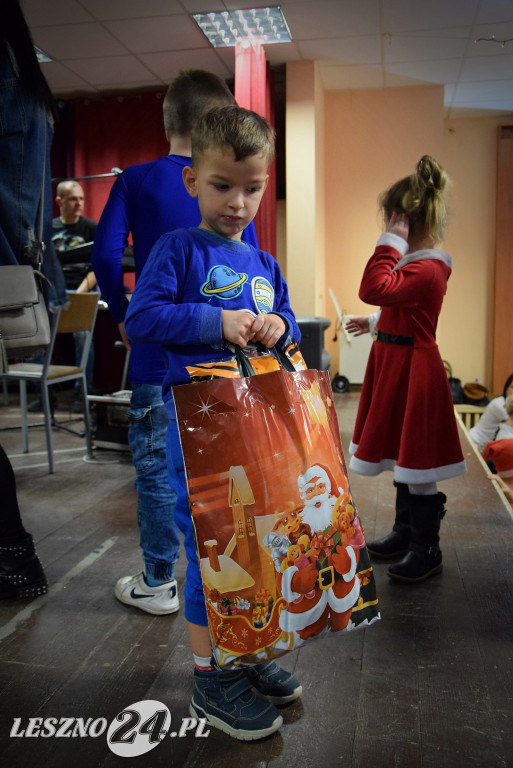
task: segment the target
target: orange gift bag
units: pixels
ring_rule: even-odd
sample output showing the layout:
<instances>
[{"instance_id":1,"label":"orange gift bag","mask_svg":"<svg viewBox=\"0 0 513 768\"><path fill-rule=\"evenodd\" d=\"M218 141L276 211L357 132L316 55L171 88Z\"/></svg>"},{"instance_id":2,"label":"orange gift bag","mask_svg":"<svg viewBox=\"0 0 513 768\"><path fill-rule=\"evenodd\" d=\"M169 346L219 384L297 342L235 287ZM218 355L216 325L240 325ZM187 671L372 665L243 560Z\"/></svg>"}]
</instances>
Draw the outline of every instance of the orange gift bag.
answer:
<instances>
[{"instance_id":1,"label":"orange gift bag","mask_svg":"<svg viewBox=\"0 0 513 768\"><path fill-rule=\"evenodd\" d=\"M218 667L230 667L279 657L314 638L368 626L380 617L373 573L366 547L361 519L350 490L329 374L313 370L296 370L286 355L268 354L251 359L238 349L232 363L200 366L190 371L193 382L173 388L192 515L214 654ZM301 359L296 350L291 359Z\"/></svg>"}]
</instances>

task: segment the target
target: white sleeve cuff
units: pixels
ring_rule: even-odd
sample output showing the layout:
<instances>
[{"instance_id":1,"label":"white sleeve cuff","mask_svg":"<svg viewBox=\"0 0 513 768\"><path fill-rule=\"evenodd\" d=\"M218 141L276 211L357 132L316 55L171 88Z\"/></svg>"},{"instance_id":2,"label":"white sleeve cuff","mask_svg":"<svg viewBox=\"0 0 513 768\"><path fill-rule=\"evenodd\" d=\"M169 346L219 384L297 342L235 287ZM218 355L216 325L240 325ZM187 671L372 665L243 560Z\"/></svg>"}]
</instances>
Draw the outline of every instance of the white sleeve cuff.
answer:
<instances>
[{"instance_id":1,"label":"white sleeve cuff","mask_svg":"<svg viewBox=\"0 0 513 768\"><path fill-rule=\"evenodd\" d=\"M375 328L381 314L381 310L376 311L378 312L372 314L368 316L369 324L369 332L372 338Z\"/></svg>"},{"instance_id":2,"label":"white sleeve cuff","mask_svg":"<svg viewBox=\"0 0 513 768\"><path fill-rule=\"evenodd\" d=\"M377 242L377 246L383 245L387 245L393 248L399 252L403 256L408 252L409 246L408 242L401 237L393 233L389 232L384 232L380 237Z\"/></svg>"}]
</instances>

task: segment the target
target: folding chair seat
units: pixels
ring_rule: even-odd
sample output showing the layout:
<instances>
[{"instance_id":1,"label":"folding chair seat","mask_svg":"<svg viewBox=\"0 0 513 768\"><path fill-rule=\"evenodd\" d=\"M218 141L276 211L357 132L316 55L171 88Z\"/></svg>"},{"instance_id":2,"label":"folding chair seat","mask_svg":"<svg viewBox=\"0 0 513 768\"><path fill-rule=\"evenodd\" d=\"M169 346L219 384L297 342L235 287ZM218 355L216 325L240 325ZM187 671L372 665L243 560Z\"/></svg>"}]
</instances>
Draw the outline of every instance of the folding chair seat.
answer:
<instances>
[{"instance_id":1,"label":"folding chair seat","mask_svg":"<svg viewBox=\"0 0 513 768\"><path fill-rule=\"evenodd\" d=\"M98 307L99 293L94 292L81 294L70 291L66 293L71 305L66 309L59 308L51 314L51 340L45 351L43 363L23 362L11 364L3 375L4 380L19 380L22 438L23 452L28 453L27 381L38 383L41 389L49 467L49 473L55 473L52 437L52 428L61 426L53 419L50 406L49 387L72 380L80 382L81 397L87 455L92 456L92 443L91 428L87 395L86 366L90 351ZM81 357L78 367L75 360L69 364L51 364L57 334L84 332L85 336Z\"/></svg>"}]
</instances>

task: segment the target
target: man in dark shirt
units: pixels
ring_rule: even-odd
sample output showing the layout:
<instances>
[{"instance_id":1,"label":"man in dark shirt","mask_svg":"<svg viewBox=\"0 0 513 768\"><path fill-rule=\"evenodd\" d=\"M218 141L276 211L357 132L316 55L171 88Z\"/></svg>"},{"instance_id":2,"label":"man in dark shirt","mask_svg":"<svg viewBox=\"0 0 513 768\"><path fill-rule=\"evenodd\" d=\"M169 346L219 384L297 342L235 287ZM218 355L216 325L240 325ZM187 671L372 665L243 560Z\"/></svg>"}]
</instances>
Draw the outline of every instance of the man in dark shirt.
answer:
<instances>
[{"instance_id":1,"label":"man in dark shirt","mask_svg":"<svg viewBox=\"0 0 513 768\"><path fill-rule=\"evenodd\" d=\"M58 183L56 201L60 209L60 215L52 220L52 240L59 259L66 252L90 244L83 257L85 261L74 264L68 264L62 259L63 271L67 290L75 290L79 293L85 293L96 288L97 282L94 273L91 268L90 259L91 248L96 234L97 222L82 215L84 208L84 191L80 184L72 179ZM92 392L93 381L94 350L91 346L86 371L88 392ZM77 366L79 365L84 341L84 333L74 333ZM82 408L80 396L77 392L73 406L74 411L81 412Z\"/></svg>"},{"instance_id":2,"label":"man in dark shirt","mask_svg":"<svg viewBox=\"0 0 513 768\"><path fill-rule=\"evenodd\" d=\"M60 208L60 215L52 220L52 241L58 254L93 242L98 223L82 215L84 207L84 193L80 184L72 180L68 180L58 183L56 201ZM96 280L90 266L90 248L84 256L84 262L79 265L63 265L67 288L81 292L87 292L96 286Z\"/></svg>"},{"instance_id":3,"label":"man in dark shirt","mask_svg":"<svg viewBox=\"0 0 513 768\"><path fill-rule=\"evenodd\" d=\"M97 222L82 215L84 207L84 193L80 184L72 179L58 183L56 201L61 211L60 215L52 220L52 241L61 264L66 285L66 289L81 292L87 292L95 288L97 283L94 273L91 269L90 258L91 246L83 256L84 262L73 264L68 264L61 257L63 253L94 241L97 226ZM86 375L88 386L88 392L92 392L92 378L94 363L94 352L91 346L86 371ZM75 333L76 364L79 365L84 341L84 333ZM42 404L41 397L39 396L28 405L28 410L32 412L42 411ZM81 396L77 393L73 407L74 412L82 412ZM52 412L56 405L56 398L52 387L50 396L51 400Z\"/></svg>"}]
</instances>

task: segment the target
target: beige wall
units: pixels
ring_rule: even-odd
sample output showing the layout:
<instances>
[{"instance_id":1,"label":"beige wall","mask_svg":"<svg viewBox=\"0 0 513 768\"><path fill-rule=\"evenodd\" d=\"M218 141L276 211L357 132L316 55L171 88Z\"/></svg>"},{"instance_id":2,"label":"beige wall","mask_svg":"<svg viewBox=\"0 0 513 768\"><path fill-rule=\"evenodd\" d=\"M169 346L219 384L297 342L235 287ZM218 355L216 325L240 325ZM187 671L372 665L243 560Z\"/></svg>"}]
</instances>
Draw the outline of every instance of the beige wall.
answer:
<instances>
[{"instance_id":1,"label":"beige wall","mask_svg":"<svg viewBox=\"0 0 513 768\"><path fill-rule=\"evenodd\" d=\"M442 357L451 363L455 374L465 382L476 378L491 387L496 162L497 126L505 121L497 117L445 120L442 85L323 93L324 124L311 114L321 100L314 62L300 62L287 66L287 190L286 213L286 271L293 307L297 315L325 315L335 324L336 314L327 289L332 288L343 312L366 314L374 309L357 299L361 276L383 226L377 203L380 192L400 177L412 172L422 154L431 154L441 161L452 179L450 213L444 246L455 260L439 325L438 340ZM333 325L325 334L326 345L332 357L332 374L339 370L339 344L332 341ZM323 172L315 174L311 164L322 143L324 147ZM325 269L325 287L319 284ZM309 189L315 178L316 191Z\"/></svg>"},{"instance_id":2,"label":"beige wall","mask_svg":"<svg viewBox=\"0 0 513 768\"><path fill-rule=\"evenodd\" d=\"M296 316L319 314L323 307L325 284L325 259L324 154L323 150L325 109L324 104L324 93L317 68L313 62L295 62L291 67L291 76L287 78L286 128L286 247L285 272Z\"/></svg>"},{"instance_id":3,"label":"beige wall","mask_svg":"<svg viewBox=\"0 0 513 768\"><path fill-rule=\"evenodd\" d=\"M464 382L477 378L491 389L492 377L495 236L496 171L498 128L505 118L495 117L471 118L445 121L444 142L441 160L451 175L452 183L450 216L446 230L445 248L453 256L454 267L440 320L439 341L444 354L451 362L455 372Z\"/></svg>"}]
</instances>

